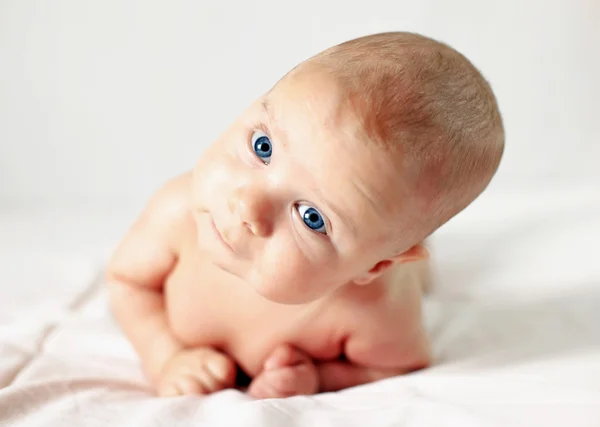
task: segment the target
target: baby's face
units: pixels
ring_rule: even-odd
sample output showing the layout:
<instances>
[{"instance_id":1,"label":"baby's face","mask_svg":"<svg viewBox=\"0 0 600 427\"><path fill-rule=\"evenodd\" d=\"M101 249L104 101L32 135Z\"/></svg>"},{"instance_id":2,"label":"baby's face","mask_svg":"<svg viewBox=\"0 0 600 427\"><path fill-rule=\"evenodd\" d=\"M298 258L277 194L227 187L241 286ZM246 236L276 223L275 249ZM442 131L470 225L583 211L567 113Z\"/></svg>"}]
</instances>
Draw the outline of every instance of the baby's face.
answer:
<instances>
[{"instance_id":1,"label":"baby's face","mask_svg":"<svg viewBox=\"0 0 600 427\"><path fill-rule=\"evenodd\" d=\"M391 256L391 246L402 226L398 219L403 217L407 204L399 187L401 176L400 162L382 148L366 141L335 83L327 76L314 72L286 78L266 97L260 99L239 117L232 125L203 155L194 171L193 202L200 247L217 266L241 278L267 299L282 303L305 303L319 298L354 279L371 268L381 260Z\"/></svg>"}]
</instances>

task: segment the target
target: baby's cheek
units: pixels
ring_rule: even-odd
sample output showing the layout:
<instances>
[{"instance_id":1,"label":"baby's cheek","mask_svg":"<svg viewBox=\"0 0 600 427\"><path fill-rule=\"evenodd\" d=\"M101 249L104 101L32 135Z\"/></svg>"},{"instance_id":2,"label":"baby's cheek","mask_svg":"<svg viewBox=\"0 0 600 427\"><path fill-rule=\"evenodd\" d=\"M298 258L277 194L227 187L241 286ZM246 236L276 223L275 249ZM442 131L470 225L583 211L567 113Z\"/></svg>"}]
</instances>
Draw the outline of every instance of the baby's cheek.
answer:
<instances>
[{"instance_id":1,"label":"baby's cheek","mask_svg":"<svg viewBox=\"0 0 600 427\"><path fill-rule=\"evenodd\" d=\"M308 259L298 247L292 244L283 249L272 252L271 262L263 266L271 289L286 298L298 303L310 301L322 297L335 284L335 279L325 259Z\"/></svg>"},{"instance_id":2,"label":"baby's cheek","mask_svg":"<svg viewBox=\"0 0 600 427\"><path fill-rule=\"evenodd\" d=\"M277 248L271 248L267 257L264 258L262 268L263 276L274 286L280 287L293 288L297 286L297 282L301 282L305 273L305 266L298 255L298 251L292 246Z\"/></svg>"},{"instance_id":3,"label":"baby's cheek","mask_svg":"<svg viewBox=\"0 0 600 427\"><path fill-rule=\"evenodd\" d=\"M216 158L218 159L208 159L199 163L196 169L194 186L197 190L195 191L200 194L204 201L215 201L222 200L227 196L228 192L235 180L235 167L226 159Z\"/></svg>"}]
</instances>

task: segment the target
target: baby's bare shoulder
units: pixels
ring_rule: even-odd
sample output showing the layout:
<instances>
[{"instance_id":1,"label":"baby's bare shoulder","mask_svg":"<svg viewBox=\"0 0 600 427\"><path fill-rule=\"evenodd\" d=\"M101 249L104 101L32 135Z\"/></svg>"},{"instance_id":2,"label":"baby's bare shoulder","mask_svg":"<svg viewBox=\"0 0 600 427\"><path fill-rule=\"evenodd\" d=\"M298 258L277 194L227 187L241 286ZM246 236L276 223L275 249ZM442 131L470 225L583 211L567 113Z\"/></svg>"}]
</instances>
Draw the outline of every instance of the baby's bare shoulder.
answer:
<instances>
[{"instance_id":1,"label":"baby's bare shoulder","mask_svg":"<svg viewBox=\"0 0 600 427\"><path fill-rule=\"evenodd\" d=\"M142 223L144 229L153 234L155 233L162 236L176 247L185 236L189 235L190 228L193 227L193 220L191 212L191 171L170 179L166 182L152 195L138 221Z\"/></svg>"},{"instance_id":2,"label":"baby's bare shoulder","mask_svg":"<svg viewBox=\"0 0 600 427\"><path fill-rule=\"evenodd\" d=\"M148 206L154 213L154 215L172 221L181 221L187 219L191 205L191 172L188 172L175 177L165 182L153 195L149 201Z\"/></svg>"},{"instance_id":3,"label":"baby's bare shoulder","mask_svg":"<svg viewBox=\"0 0 600 427\"><path fill-rule=\"evenodd\" d=\"M428 341L422 324L421 307L424 281L428 279L426 265L419 262L400 266L394 271L362 289L356 288L344 306L345 315L339 317L347 320L349 328L345 349L348 359L357 363L372 366L391 367L408 364L419 364L428 358Z\"/></svg>"},{"instance_id":4,"label":"baby's bare shoulder","mask_svg":"<svg viewBox=\"0 0 600 427\"><path fill-rule=\"evenodd\" d=\"M344 294L342 298L344 310L353 313L357 311L366 313L369 318L383 321L384 319L393 320L399 316L404 316L414 307L420 305L422 296L430 286L430 266L428 260L423 260L393 267L390 272L376 279L371 283L365 286L351 285ZM361 324L366 324L361 320L356 320Z\"/></svg>"},{"instance_id":5,"label":"baby's bare shoulder","mask_svg":"<svg viewBox=\"0 0 600 427\"><path fill-rule=\"evenodd\" d=\"M143 210L135 220L121 241L111 259L111 267L120 270L128 270L134 259L144 265L149 259L156 263L158 257L163 260L163 264L171 264L167 260L176 258L182 236L186 235L191 225L190 202L189 193L191 174L184 174L170 180L161 186L150 198Z\"/></svg>"}]
</instances>

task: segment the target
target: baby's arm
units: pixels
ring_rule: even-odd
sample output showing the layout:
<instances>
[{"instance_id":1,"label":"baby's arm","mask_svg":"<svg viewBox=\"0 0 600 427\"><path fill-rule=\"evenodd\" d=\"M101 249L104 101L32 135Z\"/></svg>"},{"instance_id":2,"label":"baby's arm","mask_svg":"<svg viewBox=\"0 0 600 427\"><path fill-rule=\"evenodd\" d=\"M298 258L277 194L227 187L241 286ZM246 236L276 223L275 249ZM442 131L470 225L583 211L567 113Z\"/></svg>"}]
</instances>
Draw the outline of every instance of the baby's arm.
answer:
<instances>
[{"instance_id":1,"label":"baby's arm","mask_svg":"<svg viewBox=\"0 0 600 427\"><path fill-rule=\"evenodd\" d=\"M226 355L210 347L186 348L172 333L168 322L163 289L165 280L177 263L178 250L184 238L194 231L194 224L188 214L189 176L184 175L169 182L153 197L140 217L132 227L112 258L107 273L112 308L117 321L139 355L145 372L160 395L204 394L234 385L236 370L235 362Z\"/></svg>"},{"instance_id":2,"label":"baby's arm","mask_svg":"<svg viewBox=\"0 0 600 427\"><path fill-rule=\"evenodd\" d=\"M429 340L422 323L421 312L421 284L416 281L396 285L402 286L397 293L388 295L394 301L386 300L379 310L377 308L367 311L356 310L356 313L362 313L363 318L359 319L346 341L344 350L345 360L339 360L317 363L317 368L319 375L320 391L335 391L403 374L427 367L430 363L430 351Z\"/></svg>"},{"instance_id":3,"label":"baby's arm","mask_svg":"<svg viewBox=\"0 0 600 427\"><path fill-rule=\"evenodd\" d=\"M177 259L176 244L176 228L181 219L181 207L177 205L177 182L172 182L167 184L154 195L139 218L133 225L117 249L110 262L107 271L107 279L112 310L117 322L139 355L145 372L153 383L158 382L163 365L184 347L171 333L166 316L163 288L164 279L175 265Z\"/></svg>"},{"instance_id":4,"label":"baby's arm","mask_svg":"<svg viewBox=\"0 0 600 427\"><path fill-rule=\"evenodd\" d=\"M365 330L357 332L348 339L345 350L347 360L317 361L313 362L308 354L296 347L286 344L279 345L266 360L261 373L253 379L248 390L249 394L258 398L277 398L303 394L335 391L399 375L425 367L429 364L428 344L422 328L405 330L406 334L395 338L391 334L386 338L383 334L373 335L364 334Z\"/></svg>"},{"instance_id":5,"label":"baby's arm","mask_svg":"<svg viewBox=\"0 0 600 427\"><path fill-rule=\"evenodd\" d=\"M298 347L284 343L277 347L265 360L262 372L254 378L248 390L251 395L261 398L285 397L297 394L308 394L335 391L407 373L428 366L430 362L429 342L421 321L421 278L418 274L412 282L405 277L401 284L377 303L367 309L361 299L354 299L361 307L348 307L348 311L337 314L339 319L353 319L344 346L344 359L326 361L312 360L308 354Z\"/></svg>"},{"instance_id":6,"label":"baby's arm","mask_svg":"<svg viewBox=\"0 0 600 427\"><path fill-rule=\"evenodd\" d=\"M319 379L319 390L323 392L336 391L404 374L427 367L430 363L427 349L425 343L415 342L413 348L406 348L402 351L389 349L386 358L376 352L376 348L371 348L369 352L359 356L353 353L353 341L349 341L347 361L331 361L317 364ZM363 345L360 341L356 341L357 348ZM397 358L387 358L392 355L397 355Z\"/></svg>"}]
</instances>

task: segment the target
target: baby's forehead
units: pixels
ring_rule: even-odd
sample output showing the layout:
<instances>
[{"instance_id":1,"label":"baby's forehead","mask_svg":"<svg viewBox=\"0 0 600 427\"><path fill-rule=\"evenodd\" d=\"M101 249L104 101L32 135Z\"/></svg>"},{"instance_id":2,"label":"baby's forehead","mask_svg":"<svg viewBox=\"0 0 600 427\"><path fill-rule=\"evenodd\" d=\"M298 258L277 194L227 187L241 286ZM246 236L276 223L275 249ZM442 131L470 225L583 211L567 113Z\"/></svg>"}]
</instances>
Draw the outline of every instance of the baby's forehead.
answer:
<instances>
[{"instance_id":1,"label":"baby's forehead","mask_svg":"<svg viewBox=\"0 0 600 427\"><path fill-rule=\"evenodd\" d=\"M296 113L304 112L318 115L330 121L339 119L345 106L343 104L343 94L340 86L336 80L330 76L319 72L310 71L299 73L294 73L285 77L270 91L267 97L274 113L278 116L285 114L287 109L294 108Z\"/></svg>"},{"instance_id":2,"label":"baby's forehead","mask_svg":"<svg viewBox=\"0 0 600 427\"><path fill-rule=\"evenodd\" d=\"M296 131L301 127L313 134L318 134L329 141L335 139L347 141L360 141L366 145L368 136L364 129L365 120L361 116L362 111L355 106L356 102L335 76L318 69L288 75L270 91L266 98L266 104L269 115L276 124L284 123L288 127L296 127Z\"/></svg>"},{"instance_id":3,"label":"baby's forehead","mask_svg":"<svg viewBox=\"0 0 600 427\"><path fill-rule=\"evenodd\" d=\"M266 107L275 128L274 134L284 133L293 147L302 149L306 168L317 181L327 199L340 200L340 204L352 203L352 211L356 221L375 221L369 214L375 213L380 220L385 212L397 213L403 206L401 200L406 191L403 185L401 154L371 140L362 128L363 120L357 116L359 112L348 97L348 93L335 77L318 70L311 70L284 78L267 96Z\"/></svg>"}]
</instances>

